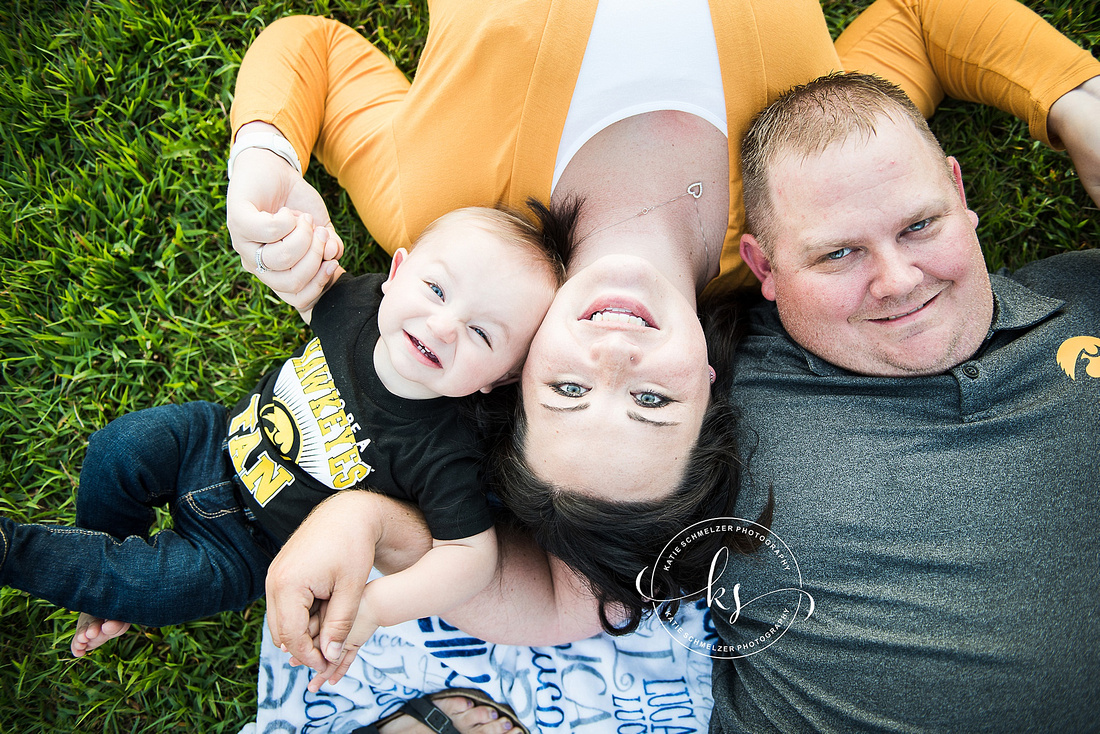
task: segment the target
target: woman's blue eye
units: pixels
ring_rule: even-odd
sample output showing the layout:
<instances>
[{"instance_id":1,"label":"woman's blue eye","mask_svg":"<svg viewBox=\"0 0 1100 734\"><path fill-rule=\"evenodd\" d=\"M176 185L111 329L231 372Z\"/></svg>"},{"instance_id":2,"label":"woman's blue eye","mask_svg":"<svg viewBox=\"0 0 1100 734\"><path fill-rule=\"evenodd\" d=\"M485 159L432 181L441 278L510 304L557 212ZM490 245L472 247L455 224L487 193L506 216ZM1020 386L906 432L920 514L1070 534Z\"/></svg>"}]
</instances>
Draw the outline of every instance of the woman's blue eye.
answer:
<instances>
[{"instance_id":1,"label":"woman's blue eye","mask_svg":"<svg viewBox=\"0 0 1100 734\"><path fill-rule=\"evenodd\" d=\"M826 255L826 259L833 260L839 260L851 253L853 251L849 248L841 248Z\"/></svg>"},{"instance_id":2,"label":"woman's blue eye","mask_svg":"<svg viewBox=\"0 0 1100 734\"><path fill-rule=\"evenodd\" d=\"M589 392L589 388L580 385L576 383L564 382L559 383L552 383L549 386L554 392L565 397L574 398L578 398L583 396Z\"/></svg>"},{"instance_id":3,"label":"woman's blue eye","mask_svg":"<svg viewBox=\"0 0 1100 734\"><path fill-rule=\"evenodd\" d=\"M492 347L492 343L488 335L485 331L478 327L469 327L480 337L481 337L490 348Z\"/></svg>"},{"instance_id":4,"label":"woman's blue eye","mask_svg":"<svg viewBox=\"0 0 1100 734\"><path fill-rule=\"evenodd\" d=\"M673 402L670 398L655 392L640 392L633 395L634 400L639 406L649 408L658 408L663 407Z\"/></svg>"},{"instance_id":5,"label":"woman's blue eye","mask_svg":"<svg viewBox=\"0 0 1100 734\"><path fill-rule=\"evenodd\" d=\"M441 299L444 299L444 293L442 289L437 285L431 282L426 282L426 285L431 289L433 293Z\"/></svg>"}]
</instances>

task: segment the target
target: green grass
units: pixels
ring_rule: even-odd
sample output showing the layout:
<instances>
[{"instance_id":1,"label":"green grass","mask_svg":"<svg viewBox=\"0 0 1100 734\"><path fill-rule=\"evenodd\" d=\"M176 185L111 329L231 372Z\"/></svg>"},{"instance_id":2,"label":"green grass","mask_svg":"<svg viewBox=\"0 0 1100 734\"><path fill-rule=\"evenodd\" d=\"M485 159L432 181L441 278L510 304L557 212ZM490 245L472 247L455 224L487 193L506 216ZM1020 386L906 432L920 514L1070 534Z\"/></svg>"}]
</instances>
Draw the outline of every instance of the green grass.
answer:
<instances>
[{"instance_id":1,"label":"green grass","mask_svg":"<svg viewBox=\"0 0 1100 734\"><path fill-rule=\"evenodd\" d=\"M333 15L361 29L409 71L424 41L426 4L243 2L116 0L82 3L20 1L0 7L0 507L0 513L25 521L72 522L74 492L88 434L120 414L153 405L199 399L234 401L278 358L301 340L304 333L291 311L240 271L224 225L225 156L228 145L227 115L240 56L265 23L293 11ZM75 615L6 589L0 592L0 732L235 732L253 716L262 602L241 614L127 636L83 660L73 661L67 652ZM346 264L354 270L378 269L383 263L339 188L322 174L311 172L312 180L323 190L351 251Z\"/></svg>"},{"instance_id":2,"label":"green grass","mask_svg":"<svg viewBox=\"0 0 1100 734\"><path fill-rule=\"evenodd\" d=\"M9 0L0 7L0 513L25 521L72 522L75 484L89 433L122 413L159 404L198 399L233 401L271 364L305 336L292 312L241 271L224 226L224 169L233 81L241 55L264 24L285 14L306 12L335 16L362 31L410 73L426 32L426 2L143 0L90 0L83 2ZM6 589L0 592L0 732L234 732L253 715L262 601L245 612L181 626L132 633L81 661L72 660L67 652L75 615ZM1024 125L995 111L949 102L933 121L946 149L960 157L991 265L1013 264L1097 242L1100 217L1077 183L1067 157L1031 144ZM385 262L350 209L347 197L323 174L311 169L310 179L321 189L350 250L344 264L354 271L378 270ZM1095 53L1100 45L1100 15L1094 3L1032 3ZM866 2L825 2L831 24L845 23Z\"/></svg>"}]
</instances>

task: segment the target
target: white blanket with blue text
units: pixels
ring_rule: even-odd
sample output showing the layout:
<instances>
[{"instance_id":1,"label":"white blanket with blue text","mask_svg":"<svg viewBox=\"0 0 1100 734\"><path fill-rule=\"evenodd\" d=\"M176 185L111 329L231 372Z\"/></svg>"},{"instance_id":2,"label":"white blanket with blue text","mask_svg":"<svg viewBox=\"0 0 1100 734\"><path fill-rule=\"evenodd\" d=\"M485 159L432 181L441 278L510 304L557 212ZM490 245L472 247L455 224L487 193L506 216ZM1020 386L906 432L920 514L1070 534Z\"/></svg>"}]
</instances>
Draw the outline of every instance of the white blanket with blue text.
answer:
<instances>
[{"instance_id":1,"label":"white blanket with blue text","mask_svg":"<svg viewBox=\"0 0 1100 734\"><path fill-rule=\"evenodd\" d=\"M362 650L344 679L314 695L306 690L310 669L288 665L288 657L272 644L265 624L259 671L257 720L254 734L290 732L346 734L399 708L403 700L447 688L464 687L479 688L498 701L508 703L530 731L633 734L707 732L711 709L711 658L684 648L651 614L635 633L620 637L601 635L564 646L532 648L487 644L432 617L378 630ZM705 601L683 607L677 619L680 629L697 630L700 638L715 638Z\"/></svg>"}]
</instances>

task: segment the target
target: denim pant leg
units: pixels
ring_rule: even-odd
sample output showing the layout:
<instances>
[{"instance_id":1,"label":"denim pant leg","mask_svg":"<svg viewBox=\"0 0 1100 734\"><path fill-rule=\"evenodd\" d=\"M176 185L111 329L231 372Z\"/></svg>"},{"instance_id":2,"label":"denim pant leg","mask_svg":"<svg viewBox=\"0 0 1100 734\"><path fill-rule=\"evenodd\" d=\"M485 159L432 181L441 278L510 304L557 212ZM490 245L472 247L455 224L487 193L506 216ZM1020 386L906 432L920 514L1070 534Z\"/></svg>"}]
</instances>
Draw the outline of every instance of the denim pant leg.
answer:
<instances>
[{"instance_id":1,"label":"denim pant leg","mask_svg":"<svg viewBox=\"0 0 1100 734\"><path fill-rule=\"evenodd\" d=\"M82 472L77 504L78 528L19 524L2 519L4 555L0 581L57 604L107 618L158 626L191 620L229 609L241 609L263 593L265 572L274 549L247 517L234 489L234 470L224 449L226 438L226 410L212 403L190 403L151 409L123 416L92 436ZM169 504L174 527L147 538L155 505Z\"/></svg>"}]
</instances>

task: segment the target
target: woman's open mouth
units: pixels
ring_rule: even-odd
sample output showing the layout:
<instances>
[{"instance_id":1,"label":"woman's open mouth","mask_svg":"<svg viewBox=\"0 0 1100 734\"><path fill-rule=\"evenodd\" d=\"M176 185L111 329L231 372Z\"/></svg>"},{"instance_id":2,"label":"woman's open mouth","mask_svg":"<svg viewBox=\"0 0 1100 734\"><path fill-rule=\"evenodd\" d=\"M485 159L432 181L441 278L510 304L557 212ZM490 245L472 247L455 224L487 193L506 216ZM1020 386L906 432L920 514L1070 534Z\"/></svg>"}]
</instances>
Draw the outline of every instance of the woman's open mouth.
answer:
<instances>
[{"instance_id":1,"label":"woman's open mouth","mask_svg":"<svg viewBox=\"0 0 1100 734\"><path fill-rule=\"evenodd\" d=\"M595 323L618 324L646 328L658 328L652 316L646 308L636 301L619 298L617 299L603 299L586 310L580 320L585 320Z\"/></svg>"},{"instance_id":2,"label":"woman's open mouth","mask_svg":"<svg viewBox=\"0 0 1100 734\"><path fill-rule=\"evenodd\" d=\"M590 315L589 320L595 322L611 322L626 323L639 326L647 327L649 326L645 320L629 312L615 309L608 309L603 311L599 311Z\"/></svg>"}]
</instances>

